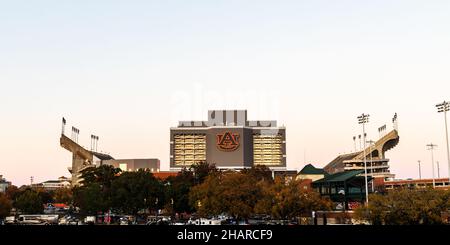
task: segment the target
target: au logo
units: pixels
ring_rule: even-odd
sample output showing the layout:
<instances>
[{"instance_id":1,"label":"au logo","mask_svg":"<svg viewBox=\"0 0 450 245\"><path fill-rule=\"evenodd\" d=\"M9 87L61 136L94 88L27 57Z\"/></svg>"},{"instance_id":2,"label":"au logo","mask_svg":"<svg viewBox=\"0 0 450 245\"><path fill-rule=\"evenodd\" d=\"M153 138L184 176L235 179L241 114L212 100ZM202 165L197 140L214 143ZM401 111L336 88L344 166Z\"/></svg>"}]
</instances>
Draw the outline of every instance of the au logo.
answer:
<instances>
[{"instance_id":1,"label":"au logo","mask_svg":"<svg viewBox=\"0 0 450 245\"><path fill-rule=\"evenodd\" d=\"M236 133L226 132L223 134L218 134L217 137L217 146L219 150L226 151L235 151L239 146L239 134Z\"/></svg>"}]
</instances>

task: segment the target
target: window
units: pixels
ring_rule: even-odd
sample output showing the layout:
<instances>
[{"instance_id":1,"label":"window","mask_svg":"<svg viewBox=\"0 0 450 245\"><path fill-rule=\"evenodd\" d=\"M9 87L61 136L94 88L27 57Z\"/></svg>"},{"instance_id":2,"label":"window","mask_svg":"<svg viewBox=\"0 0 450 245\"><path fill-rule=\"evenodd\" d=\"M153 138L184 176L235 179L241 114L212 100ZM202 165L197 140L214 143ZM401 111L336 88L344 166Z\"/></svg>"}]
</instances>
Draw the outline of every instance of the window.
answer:
<instances>
[{"instance_id":1,"label":"window","mask_svg":"<svg viewBox=\"0 0 450 245\"><path fill-rule=\"evenodd\" d=\"M127 171L127 163L120 163L119 166L119 168L123 171Z\"/></svg>"},{"instance_id":2,"label":"window","mask_svg":"<svg viewBox=\"0 0 450 245\"><path fill-rule=\"evenodd\" d=\"M202 134L174 134L175 144L174 149L175 161L175 165L179 165L184 166L194 164L192 163L206 160L206 135Z\"/></svg>"}]
</instances>

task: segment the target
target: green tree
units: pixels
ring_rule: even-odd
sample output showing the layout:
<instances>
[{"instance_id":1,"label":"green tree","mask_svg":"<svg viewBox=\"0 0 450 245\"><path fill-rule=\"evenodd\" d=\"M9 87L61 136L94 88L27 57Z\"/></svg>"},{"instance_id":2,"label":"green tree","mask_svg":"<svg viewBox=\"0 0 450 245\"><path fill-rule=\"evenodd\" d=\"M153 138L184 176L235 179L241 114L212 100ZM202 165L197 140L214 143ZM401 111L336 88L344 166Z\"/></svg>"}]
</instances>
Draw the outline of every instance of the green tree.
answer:
<instances>
[{"instance_id":1,"label":"green tree","mask_svg":"<svg viewBox=\"0 0 450 245\"><path fill-rule=\"evenodd\" d=\"M91 214L95 214L100 211L105 212L111 208L112 204L112 183L120 174L121 170L110 165L102 165L98 167L92 167L85 169L81 172L82 176L81 186L73 188L73 197L74 205L80 208L82 213Z\"/></svg>"},{"instance_id":2,"label":"green tree","mask_svg":"<svg viewBox=\"0 0 450 245\"><path fill-rule=\"evenodd\" d=\"M83 214L91 215L95 215L98 211L106 212L110 207L110 203L104 194L101 186L97 183L91 183L81 187L77 187L73 188L73 192L74 204L75 206L80 208Z\"/></svg>"},{"instance_id":3,"label":"green tree","mask_svg":"<svg viewBox=\"0 0 450 245\"><path fill-rule=\"evenodd\" d=\"M164 182L165 189L166 203L166 208L171 209L172 212L182 213L185 212L191 213L194 210L190 204L189 206L189 193L191 189L194 185L194 181L193 172L184 169L176 176L171 176L167 178Z\"/></svg>"},{"instance_id":4,"label":"green tree","mask_svg":"<svg viewBox=\"0 0 450 245\"><path fill-rule=\"evenodd\" d=\"M9 215L12 207L12 203L10 199L5 195L6 194L0 193L0 219L5 217Z\"/></svg>"},{"instance_id":5,"label":"green tree","mask_svg":"<svg viewBox=\"0 0 450 245\"><path fill-rule=\"evenodd\" d=\"M83 185L92 183L96 183L101 186L103 190L109 190L111 186L113 180L118 176L121 171L120 169L110 165L102 165L98 167L92 167L85 169L81 172L83 181L82 179L81 184Z\"/></svg>"},{"instance_id":6,"label":"green tree","mask_svg":"<svg viewBox=\"0 0 450 245\"><path fill-rule=\"evenodd\" d=\"M163 186L158 179L156 179L150 171L146 171L141 169L135 172L125 172L113 181L112 186L113 191L112 194L112 201L113 207L125 213L136 214L141 210L149 208L154 210L159 209L164 205L164 193Z\"/></svg>"},{"instance_id":7,"label":"green tree","mask_svg":"<svg viewBox=\"0 0 450 245\"><path fill-rule=\"evenodd\" d=\"M37 188L39 189L34 189L38 194L40 199L43 204L50 203L54 202L53 201L53 192L49 191L48 191L42 188Z\"/></svg>"},{"instance_id":8,"label":"green tree","mask_svg":"<svg viewBox=\"0 0 450 245\"><path fill-rule=\"evenodd\" d=\"M18 195L18 196L15 202L15 207L21 211L22 213L29 214L33 214L42 213L43 211L43 206L44 202L42 201L41 197L37 191L30 189L26 189L25 191Z\"/></svg>"},{"instance_id":9,"label":"green tree","mask_svg":"<svg viewBox=\"0 0 450 245\"><path fill-rule=\"evenodd\" d=\"M189 169L189 171L193 172L194 179L194 183L195 185L203 183L204 180L211 174L218 172L218 170L215 166L214 164L210 164L204 161L202 161L192 165L191 166Z\"/></svg>"}]
</instances>

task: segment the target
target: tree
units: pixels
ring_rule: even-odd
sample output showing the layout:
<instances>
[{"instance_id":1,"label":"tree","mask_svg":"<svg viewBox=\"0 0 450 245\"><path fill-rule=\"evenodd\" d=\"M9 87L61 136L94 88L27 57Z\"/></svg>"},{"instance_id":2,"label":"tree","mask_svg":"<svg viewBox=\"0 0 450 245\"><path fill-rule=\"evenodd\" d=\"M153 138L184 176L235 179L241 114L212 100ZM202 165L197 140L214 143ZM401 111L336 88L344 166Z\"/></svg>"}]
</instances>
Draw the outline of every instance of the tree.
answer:
<instances>
[{"instance_id":1,"label":"tree","mask_svg":"<svg viewBox=\"0 0 450 245\"><path fill-rule=\"evenodd\" d=\"M196 209L199 215L202 216L218 215L225 211L222 201L220 197L221 189L221 181L222 173L214 173L206 177L202 184L197 185L192 188L189 194L189 202L192 208Z\"/></svg>"},{"instance_id":2,"label":"tree","mask_svg":"<svg viewBox=\"0 0 450 245\"><path fill-rule=\"evenodd\" d=\"M190 203L198 212L201 216L220 215L218 214L226 213L236 218L248 218L253 212L254 207L261 196L261 192L259 186L255 184L254 180L243 173L230 171L226 172L217 172L209 175L202 184L193 187L190 194Z\"/></svg>"},{"instance_id":3,"label":"tree","mask_svg":"<svg viewBox=\"0 0 450 245\"><path fill-rule=\"evenodd\" d=\"M225 173L221 182L219 197L225 209L224 211L230 215L238 219L241 218L247 219L251 215L253 214L254 208L257 202L262 196L261 190L253 178L249 178L246 174L238 172Z\"/></svg>"},{"instance_id":4,"label":"tree","mask_svg":"<svg viewBox=\"0 0 450 245\"><path fill-rule=\"evenodd\" d=\"M8 199L12 200L12 201L16 199L21 192L17 186L12 185L10 186L6 189L6 190L5 194Z\"/></svg>"},{"instance_id":5,"label":"tree","mask_svg":"<svg viewBox=\"0 0 450 245\"><path fill-rule=\"evenodd\" d=\"M5 217L9 215L12 207L12 203L10 199L5 195L6 194L0 193L0 219Z\"/></svg>"},{"instance_id":6,"label":"tree","mask_svg":"<svg viewBox=\"0 0 450 245\"><path fill-rule=\"evenodd\" d=\"M15 207L19 209L22 213L29 214L31 214L42 213L43 209L43 202L38 192L34 190L30 189L26 189L25 191L18 195L18 196L15 202Z\"/></svg>"},{"instance_id":7,"label":"tree","mask_svg":"<svg viewBox=\"0 0 450 245\"><path fill-rule=\"evenodd\" d=\"M265 165L257 165L255 166L250 167L252 168L247 168L242 170L242 173L253 179L254 179L255 182L264 181L266 181L273 182L272 173L272 171Z\"/></svg>"},{"instance_id":8,"label":"tree","mask_svg":"<svg viewBox=\"0 0 450 245\"><path fill-rule=\"evenodd\" d=\"M202 161L192 165L191 166L188 170L193 172L194 179L194 183L195 185L203 183L203 182L210 174L218 172L218 170L215 166L214 164L208 164L207 162L203 161Z\"/></svg>"},{"instance_id":9,"label":"tree","mask_svg":"<svg viewBox=\"0 0 450 245\"><path fill-rule=\"evenodd\" d=\"M48 203L52 203L53 201L53 193L42 188L36 188L38 189L34 189L38 194L39 198L40 198L42 203L44 204Z\"/></svg>"},{"instance_id":10,"label":"tree","mask_svg":"<svg viewBox=\"0 0 450 245\"><path fill-rule=\"evenodd\" d=\"M373 224L378 225L384 224L391 225L435 224L443 224L442 213L449 210L450 206L450 192L446 191L431 189L400 189L396 190L390 190L386 195L376 194L369 195L369 207L360 207L355 211L357 219L362 220L367 220Z\"/></svg>"},{"instance_id":11,"label":"tree","mask_svg":"<svg viewBox=\"0 0 450 245\"><path fill-rule=\"evenodd\" d=\"M106 198L102 190L102 187L97 183L91 183L81 187L77 187L73 188L74 205L80 208L82 213L86 214L91 215L97 214L98 211L106 212L110 207L110 202Z\"/></svg>"},{"instance_id":12,"label":"tree","mask_svg":"<svg viewBox=\"0 0 450 245\"><path fill-rule=\"evenodd\" d=\"M125 172L113 181L112 186L112 206L121 211L126 213L137 214L139 210L150 208L155 210L161 208L164 203L164 193L162 184L148 171L147 171L141 169L136 172Z\"/></svg>"},{"instance_id":13,"label":"tree","mask_svg":"<svg viewBox=\"0 0 450 245\"><path fill-rule=\"evenodd\" d=\"M167 178L164 182L165 189L166 203L166 208L170 209L174 212L181 213L186 212L190 213L194 210L190 204L189 206L189 193L191 189L194 185L194 177L192 172L184 169L176 176L171 176Z\"/></svg>"},{"instance_id":14,"label":"tree","mask_svg":"<svg viewBox=\"0 0 450 245\"><path fill-rule=\"evenodd\" d=\"M330 210L332 205L330 200L321 197L318 193L304 189L303 186L302 180L298 180L286 181L281 178L276 178L274 182L261 185L263 195L262 196L255 207L255 212L262 214L269 214L273 217L280 219L291 219L305 214L309 214L314 210Z\"/></svg>"},{"instance_id":15,"label":"tree","mask_svg":"<svg viewBox=\"0 0 450 245\"><path fill-rule=\"evenodd\" d=\"M68 204L72 203L73 199L73 194L71 189L69 188L59 188L53 192L53 198L54 202L59 203L63 203Z\"/></svg>"},{"instance_id":16,"label":"tree","mask_svg":"<svg viewBox=\"0 0 450 245\"><path fill-rule=\"evenodd\" d=\"M121 170L110 165L102 165L98 167L92 167L85 169L81 172L83 180L81 182L82 186L73 188L73 195L74 205L80 208L83 213L94 214L100 211L105 212L109 210L112 204L112 191L111 186L113 181L117 178L121 171Z\"/></svg>"},{"instance_id":17,"label":"tree","mask_svg":"<svg viewBox=\"0 0 450 245\"><path fill-rule=\"evenodd\" d=\"M85 169L81 172L83 181L82 179L81 183L83 184L97 183L101 186L103 190L108 190L111 186L112 182L118 175L121 171L120 169L110 165L102 165L98 167L92 167Z\"/></svg>"}]
</instances>

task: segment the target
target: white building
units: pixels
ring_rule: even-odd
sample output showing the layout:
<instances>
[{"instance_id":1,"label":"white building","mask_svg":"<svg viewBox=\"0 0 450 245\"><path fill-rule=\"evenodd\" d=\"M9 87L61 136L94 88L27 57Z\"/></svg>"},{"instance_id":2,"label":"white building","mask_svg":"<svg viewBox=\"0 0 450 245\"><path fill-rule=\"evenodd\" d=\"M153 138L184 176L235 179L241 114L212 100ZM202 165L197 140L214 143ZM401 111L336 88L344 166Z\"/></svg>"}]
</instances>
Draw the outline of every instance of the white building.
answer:
<instances>
[{"instance_id":1,"label":"white building","mask_svg":"<svg viewBox=\"0 0 450 245\"><path fill-rule=\"evenodd\" d=\"M0 175L0 193L2 193L6 192L6 190L10 185L11 187L11 182L5 180L7 179L3 178L3 175Z\"/></svg>"},{"instance_id":2,"label":"white building","mask_svg":"<svg viewBox=\"0 0 450 245\"><path fill-rule=\"evenodd\" d=\"M61 188L70 188L71 184L71 179L63 176L61 177L59 177L58 180L50 180L43 182L39 184L34 184L33 187L40 187L45 189L46 190L55 190Z\"/></svg>"}]
</instances>

